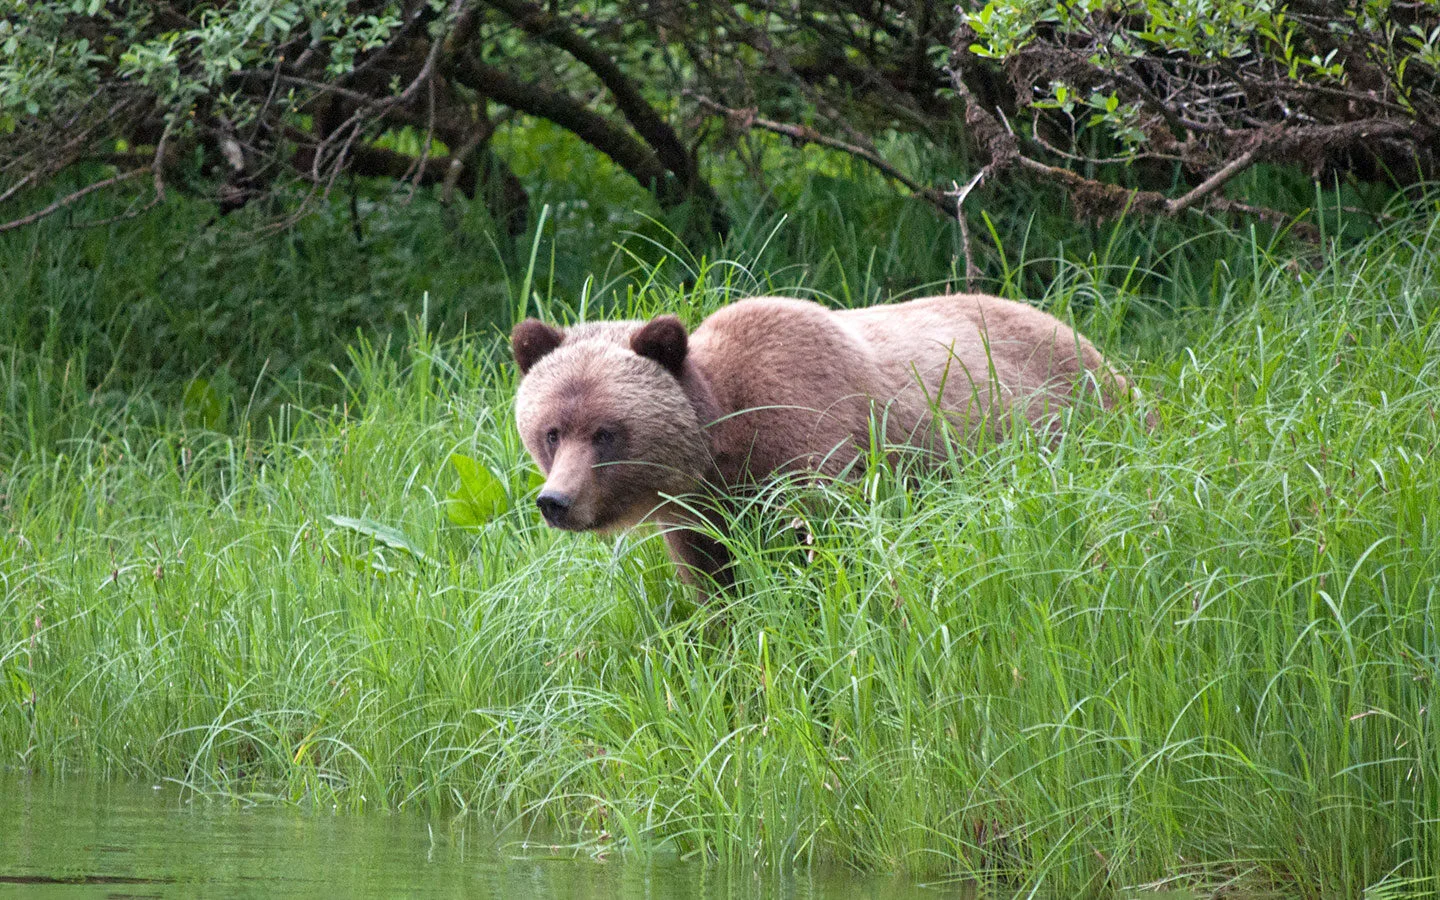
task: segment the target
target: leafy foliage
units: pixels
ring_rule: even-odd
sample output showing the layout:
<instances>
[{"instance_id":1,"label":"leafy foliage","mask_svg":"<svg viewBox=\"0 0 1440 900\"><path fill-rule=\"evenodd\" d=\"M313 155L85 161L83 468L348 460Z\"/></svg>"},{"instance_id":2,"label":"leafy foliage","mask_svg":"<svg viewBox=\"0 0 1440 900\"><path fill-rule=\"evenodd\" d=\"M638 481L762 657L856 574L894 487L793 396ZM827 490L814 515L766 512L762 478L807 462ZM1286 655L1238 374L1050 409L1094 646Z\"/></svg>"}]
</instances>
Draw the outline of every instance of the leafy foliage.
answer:
<instances>
[{"instance_id":1,"label":"leafy foliage","mask_svg":"<svg viewBox=\"0 0 1440 900\"><path fill-rule=\"evenodd\" d=\"M650 192L691 243L728 231L734 216L710 180L733 167L762 186L769 183L762 131L851 154L951 218L962 176L886 156L890 135L906 136L932 157L953 158L957 146L989 154L988 174L998 175L1018 159L1026 176L1065 183L1086 213L1109 216L1126 203L1111 181L1151 191L1134 208L1172 213L1208 203L1224 211L1279 214L1221 200L1218 188L1258 162L1299 163L1312 171L1403 182L1434 174L1440 25L1433 2L1286 3L1009 0L954 8L940 1L855 3L844 0L723 4L699 0L612 0L569 8L524 0L197 0L159 5L68 0L17 0L16 12L0 19L0 131L0 202L53 187L60 173L86 166L88 185L1 224L1 229L30 223L100 189L117 189L133 202L121 215L139 215L175 187L212 198L223 213L264 199L284 198L274 220L286 225L354 174L392 179L406 198L431 185L447 205L457 193L483 198L506 231L517 236L531 214L526 186L496 139L501 130L552 124L575 135ZM1087 166L1143 163L1097 181Z\"/></svg>"},{"instance_id":2,"label":"leafy foliage","mask_svg":"<svg viewBox=\"0 0 1440 900\"><path fill-rule=\"evenodd\" d=\"M1007 165L1006 152L1039 162L1051 158L1094 164L1127 165L1137 162L1178 167L1195 186L1169 207L1197 203L1256 161L1299 165L1316 177L1339 172L1354 177L1382 177L1404 183L1440 174L1440 3L1392 0L1276 2L1133 0L1000 0L963 13L956 40L958 82L970 106L969 115L997 134L992 109L978 98L997 99L983 60L999 63L1012 93L1003 103L1024 128L1029 144L991 148L998 165Z\"/></svg>"}]
</instances>

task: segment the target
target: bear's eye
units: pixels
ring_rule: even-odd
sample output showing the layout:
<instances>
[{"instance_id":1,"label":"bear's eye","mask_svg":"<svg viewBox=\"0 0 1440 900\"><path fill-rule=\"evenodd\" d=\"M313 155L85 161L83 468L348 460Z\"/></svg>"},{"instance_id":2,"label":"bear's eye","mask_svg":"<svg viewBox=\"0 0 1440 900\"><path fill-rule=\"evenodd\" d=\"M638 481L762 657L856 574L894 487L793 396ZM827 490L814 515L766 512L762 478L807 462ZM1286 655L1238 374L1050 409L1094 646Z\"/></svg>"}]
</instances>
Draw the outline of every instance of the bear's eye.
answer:
<instances>
[{"instance_id":1,"label":"bear's eye","mask_svg":"<svg viewBox=\"0 0 1440 900\"><path fill-rule=\"evenodd\" d=\"M557 446L559 439L559 432L557 428L550 428L545 435L545 441L548 447L552 447Z\"/></svg>"},{"instance_id":2,"label":"bear's eye","mask_svg":"<svg viewBox=\"0 0 1440 900\"><path fill-rule=\"evenodd\" d=\"M613 443L615 436L614 432L606 428L600 428L593 434L593 443L599 446L607 446Z\"/></svg>"}]
</instances>

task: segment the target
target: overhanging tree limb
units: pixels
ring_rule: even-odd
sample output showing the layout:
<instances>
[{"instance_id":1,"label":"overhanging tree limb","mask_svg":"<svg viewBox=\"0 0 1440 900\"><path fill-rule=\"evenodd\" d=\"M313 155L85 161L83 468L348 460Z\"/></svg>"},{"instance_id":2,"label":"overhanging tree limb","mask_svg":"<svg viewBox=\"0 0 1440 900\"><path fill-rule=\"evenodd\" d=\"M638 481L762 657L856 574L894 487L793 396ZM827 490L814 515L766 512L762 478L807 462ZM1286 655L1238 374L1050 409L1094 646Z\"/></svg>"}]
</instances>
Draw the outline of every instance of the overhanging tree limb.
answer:
<instances>
[{"instance_id":1,"label":"overhanging tree limb","mask_svg":"<svg viewBox=\"0 0 1440 900\"><path fill-rule=\"evenodd\" d=\"M535 84L524 82L495 67L481 61L474 52L457 53L451 60L448 74L460 83L495 101L524 113L546 119L564 128L607 156L655 195L663 207L674 207L689 198L689 193L672 175L653 148L622 127L570 97Z\"/></svg>"},{"instance_id":2,"label":"overhanging tree limb","mask_svg":"<svg viewBox=\"0 0 1440 900\"><path fill-rule=\"evenodd\" d=\"M1434 177L1440 166L1440 78L1432 59L1440 44L1440 22L1434 2L1394 4L1386 27L1378 27L1370 7L1334 3L1206 5L1164 9L1038 0L1026 7L1025 21L1048 23L1017 37L1005 15L963 7L951 44L951 78L965 105L966 123L990 155L992 172L1017 167L1067 185L1083 215L1107 216L1122 208L1170 214L1205 209L1283 221L1281 213L1224 197L1219 190L1258 162L1303 169L1314 179L1341 174L1396 185ZM1048 164L1057 157L1085 164L1142 162L1130 171L1145 190L1133 191ZM1008 111L1023 128L1017 135L999 127ZM1070 152L1055 147L1049 138L1069 135ZM1296 231L1310 237L1319 233L1301 224ZM1176 175L1188 183L1172 191Z\"/></svg>"},{"instance_id":3,"label":"overhanging tree limb","mask_svg":"<svg viewBox=\"0 0 1440 900\"><path fill-rule=\"evenodd\" d=\"M695 183L699 189L708 193L708 185L700 184L695 159L673 129L646 99L634 81L624 73L611 56L586 39L563 20L537 5L523 0L484 0L487 4L503 12L527 32L566 52L590 69L611 94L615 106L645 142L651 146L663 165L684 182Z\"/></svg>"},{"instance_id":4,"label":"overhanging tree limb","mask_svg":"<svg viewBox=\"0 0 1440 900\"><path fill-rule=\"evenodd\" d=\"M965 103L967 124L975 141L991 156L984 170L988 175L1001 173L1014 166L1063 185L1082 214L1096 218L1114 217L1127 212L1176 215L1186 210L1199 211L1206 209L1251 216L1278 226L1289 225L1296 234L1308 240L1319 240L1320 231L1309 223L1293 221L1292 217L1277 210L1232 200L1218 194L1219 187L1253 164L1263 151L1263 145L1256 136L1251 147L1196 188L1179 198L1172 199L1157 191L1130 188L1085 177L1069 169L1044 163L1021 152L1019 139L996 116L983 108L957 71L953 75L956 92ZM1276 136L1275 141L1289 139Z\"/></svg>"},{"instance_id":5,"label":"overhanging tree limb","mask_svg":"<svg viewBox=\"0 0 1440 900\"><path fill-rule=\"evenodd\" d=\"M600 115L563 95L511 79L480 61L468 39L475 23L473 15L459 25L450 46L461 67L473 62L472 74L484 74L485 80L517 102L513 102L469 80L467 85L523 112L541 116L574 131L579 137L607 154L654 193L663 206L669 209L687 200L696 199L707 213L710 229L719 234L728 232L729 223L720 201L710 184L701 177L696 157L613 58L560 17L527 0L483 0L528 33L563 51L587 67L608 91L615 106L640 140ZM667 174L656 174L648 157L652 158ZM570 127L570 121L583 126L583 132Z\"/></svg>"},{"instance_id":6,"label":"overhanging tree limb","mask_svg":"<svg viewBox=\"0 0 1440 900\"><path fill-rule=\"evenodd\" d=\"M901 184L926 201L947 217L953 214L953 201L942 191L915 181L882 157L873 149L846 142L823 134L810 127L778 122L757 116L754 110L737 110L726 107L703 95L692 95L693 99L703 108L726 117L728 123L744 128L757 128L786 136L795 141L823 146L838 150L860 159L891 179Z\"/></svg>"},{"instance_id":7,"label":"overhanging tree limb","mask_svg":"<svg viewBox=\"0 0 1440 900\"><path fill-rule=\"evenodd\" d=\"M72 204L94 192L149 174L154 176L154 170L148 165L143 167L130 170L96 182L73 192L28 215L0 224L0 233L34 223Z\"/></svg>"}]
</instances>

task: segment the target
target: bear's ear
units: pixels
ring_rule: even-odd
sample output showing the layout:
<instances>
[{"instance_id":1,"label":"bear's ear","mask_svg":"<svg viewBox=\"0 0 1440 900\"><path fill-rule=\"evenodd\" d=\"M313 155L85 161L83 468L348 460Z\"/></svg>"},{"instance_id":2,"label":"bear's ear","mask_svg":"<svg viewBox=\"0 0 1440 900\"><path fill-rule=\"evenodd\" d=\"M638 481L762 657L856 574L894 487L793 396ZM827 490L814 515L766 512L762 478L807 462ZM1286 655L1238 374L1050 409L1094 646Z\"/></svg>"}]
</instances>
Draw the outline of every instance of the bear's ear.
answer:
<instances>
[{"instance_id":1,"label":"bear's ear","mask_svg":"<svg viewBox=\"0 0 1440 900\"><path fill-rule=\"evenodd\" d=\"M538 361L558 347L563 339L563 332L534 318L528 318L516 325L512 331L511 340L513 356L522 375L527 374Z\"/></svg>"},{"instance_id":2,"label":"bear's ear","mask_svg":"<svg viewBox=\"0 0 1440 900\"><path fill-rule=\"evenodd\" d=\"M631 349L639 355L656 361L678 378L681 376L688 349L688 338L685 328L678 318L672 315L662 315L653 319L636 332L631 339Z\"/></svg>"}]
</instances>

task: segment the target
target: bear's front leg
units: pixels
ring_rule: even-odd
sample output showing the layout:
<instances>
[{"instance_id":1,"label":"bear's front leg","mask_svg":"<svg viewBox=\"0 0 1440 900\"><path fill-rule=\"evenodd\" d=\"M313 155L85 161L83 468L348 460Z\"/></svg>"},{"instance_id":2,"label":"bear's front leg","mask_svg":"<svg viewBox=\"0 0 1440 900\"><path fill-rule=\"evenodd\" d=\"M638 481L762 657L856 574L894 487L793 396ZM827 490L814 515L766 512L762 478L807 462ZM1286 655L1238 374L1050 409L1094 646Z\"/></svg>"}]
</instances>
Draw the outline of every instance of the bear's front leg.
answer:
<instances>
[{"instance_id":1,"label":"bear's front leg","mask_svg":"<svg viewBox=\"0 0 1440 900\"><path fill-rule=\"evenodd\" d=\"M702 601L708 598L713 589L723 592L729 591L734 585L733 561L729 552L723 544L705 533L681 526L672 526L665 529L664 536L668 552L683 580L699 589Z\"/></svg>"}]
</instances>

